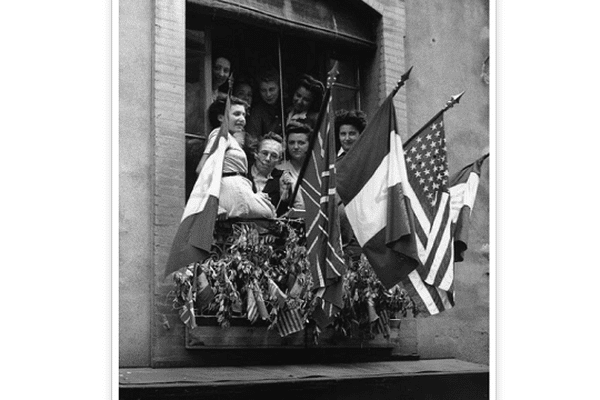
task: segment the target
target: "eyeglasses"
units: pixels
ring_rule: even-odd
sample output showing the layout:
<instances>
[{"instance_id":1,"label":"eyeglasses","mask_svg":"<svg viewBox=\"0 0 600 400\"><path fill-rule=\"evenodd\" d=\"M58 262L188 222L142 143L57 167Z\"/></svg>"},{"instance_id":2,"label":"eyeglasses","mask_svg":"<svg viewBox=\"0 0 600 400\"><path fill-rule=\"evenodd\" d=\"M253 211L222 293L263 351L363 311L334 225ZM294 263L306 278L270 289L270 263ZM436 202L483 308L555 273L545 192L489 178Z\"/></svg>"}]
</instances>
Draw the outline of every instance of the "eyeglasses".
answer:
<instances>
[{"instance_id":1,"label":"eyeglasses","mask_svg":"<svg viewBox=\"0 0 600 400\"><path fill-rule=\"evenodd\" d=\"M264 150L261 151L257 153L264 159L270 158L271 160L275 160L275 161L279 159L279 154L275 152L271 152Z\"/></svg>"}]
</instances>

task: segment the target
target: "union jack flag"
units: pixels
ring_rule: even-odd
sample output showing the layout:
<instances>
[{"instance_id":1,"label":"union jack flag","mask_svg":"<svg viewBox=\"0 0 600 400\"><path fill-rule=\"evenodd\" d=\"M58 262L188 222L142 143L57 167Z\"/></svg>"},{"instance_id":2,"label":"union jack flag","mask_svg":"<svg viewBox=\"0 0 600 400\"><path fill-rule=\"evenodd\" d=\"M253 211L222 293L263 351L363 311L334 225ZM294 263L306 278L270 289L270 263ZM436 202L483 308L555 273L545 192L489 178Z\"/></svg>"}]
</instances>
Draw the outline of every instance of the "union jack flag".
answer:
<instances>
[{"instance_id":1,"label":"union jack flag","mask_svg":"<svg viewBox=\"0 0 600 400\"><path fill-rule=\"evenodd\" d=\"M335 138L331 97L326 95L325 99L327 106L321 125L317 131L313 143L312 151L308 155L308 160L300 186L301 191L305 202L306 214L305 222L306 226L307 248L316 295L322 299L321 307L329 319L335 316L342 306L342 277L346 270L346 266L342 254L341 238L338 209L336 201ZM320 321L329 322L325 319L318 319L318 324Z\"/></svg>"}]
</instances>

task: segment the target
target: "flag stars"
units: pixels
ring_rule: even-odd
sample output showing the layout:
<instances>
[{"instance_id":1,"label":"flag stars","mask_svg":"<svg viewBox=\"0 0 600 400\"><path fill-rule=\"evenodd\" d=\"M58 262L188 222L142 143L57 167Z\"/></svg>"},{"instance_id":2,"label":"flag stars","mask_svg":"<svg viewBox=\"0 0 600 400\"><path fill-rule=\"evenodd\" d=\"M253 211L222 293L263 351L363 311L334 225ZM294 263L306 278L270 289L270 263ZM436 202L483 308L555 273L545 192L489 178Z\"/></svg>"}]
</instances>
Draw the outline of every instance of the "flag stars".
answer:
<instances>
[{"instance_id":1,"label":"flag stars","mask_svg":"<svg viewBox=\"0 0 600 400\"><path fill-rule=\"evenodd\" d=\"M427 148L426 144L422 144L421 147L422 150L425 150Z\"/></svg>"},{"instance_id":2,"label":"flag stars","mask_svg":"<svg viewBox=\"0 0 600 400\"><path fill-rule=\"evenodd\" d=\"M419 143L423 140L422 137L418 136L420 137L417 137L416 142Z\"/></svg>"}]
</instances>

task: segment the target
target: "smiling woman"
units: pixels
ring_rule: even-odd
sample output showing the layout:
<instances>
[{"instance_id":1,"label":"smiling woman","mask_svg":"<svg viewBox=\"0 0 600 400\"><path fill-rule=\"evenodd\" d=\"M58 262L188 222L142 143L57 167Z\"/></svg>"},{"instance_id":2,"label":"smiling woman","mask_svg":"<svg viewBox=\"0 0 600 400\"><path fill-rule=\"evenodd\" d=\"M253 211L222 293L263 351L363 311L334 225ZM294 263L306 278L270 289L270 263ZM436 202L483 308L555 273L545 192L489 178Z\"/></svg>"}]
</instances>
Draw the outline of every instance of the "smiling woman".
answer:
<instances>
[{"instance_id":1,"label":"smiling woman","mask_svg":"<svg viewBox=\"0 0 600 400\"><path fill-rule=\"evenodd\" d=\"M244 151L242 147L244 142L244 129L246 121L246 113L247 103L240 99L232 97L228 118L226 120L228 131L219 198L219 218L274 218L275 210L268 197L253 192L251 183L246 177L248 170L248 162ZM197 174L202 169L218 136L221 122L225 119L226 105L225 99L218 99L209 106L209 118L214 129L210 134L201 160L196 170Z\"/></svg>"}]
</instances>

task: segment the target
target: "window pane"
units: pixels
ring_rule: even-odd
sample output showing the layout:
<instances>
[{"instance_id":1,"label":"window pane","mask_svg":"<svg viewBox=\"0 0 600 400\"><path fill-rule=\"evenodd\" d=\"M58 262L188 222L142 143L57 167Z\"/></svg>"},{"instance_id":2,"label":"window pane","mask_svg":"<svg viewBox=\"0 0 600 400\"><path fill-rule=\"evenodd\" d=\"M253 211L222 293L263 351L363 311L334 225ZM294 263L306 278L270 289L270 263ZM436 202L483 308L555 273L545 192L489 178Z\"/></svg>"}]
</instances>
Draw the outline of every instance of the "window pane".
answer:
<instances>
[{"instance_id":1,"label":"window pane","mask_svg":"<svg viewBox=\"0 0 600 400\"><path fill-rule=\"evenodd\" d=\"M338 83L351 86L357 86L357 82L356 75L357 70L356 66L354 62L332 58L330 60L330 64L329 68L331 69L336 60L338 63L338 68L339 74L337 80Z\"/></svg>"},{"instance_id":2,"label":"window pane","mask_svg":"<svg viewBox=\"0 0 600 400\"><path fill-rule=\"evenodd\" d=\"M334 111L341 109L351 110L357 108L356 99L357 90L342 87L334 86L332 92L333 99L332 100L332 104Z\"/></svg>"}]
</instances>

